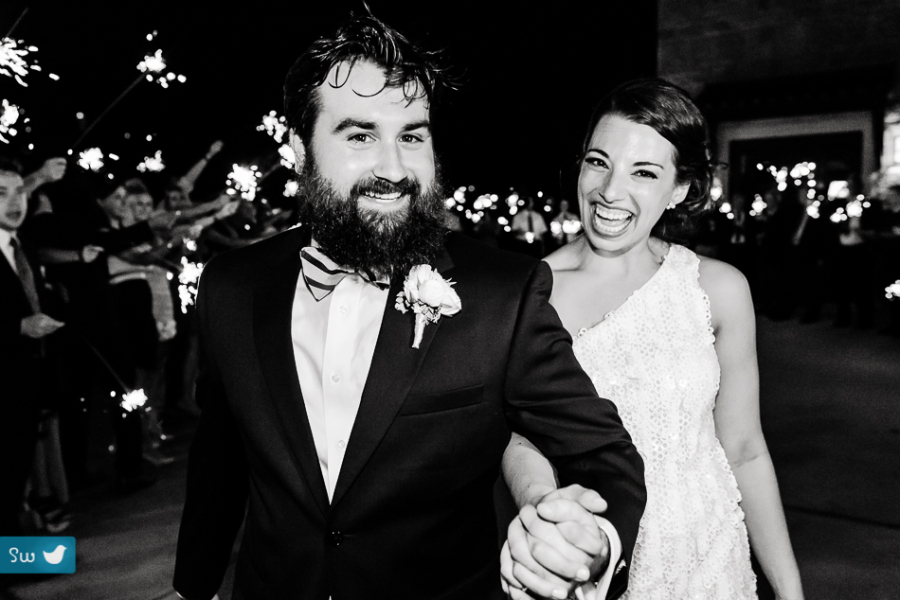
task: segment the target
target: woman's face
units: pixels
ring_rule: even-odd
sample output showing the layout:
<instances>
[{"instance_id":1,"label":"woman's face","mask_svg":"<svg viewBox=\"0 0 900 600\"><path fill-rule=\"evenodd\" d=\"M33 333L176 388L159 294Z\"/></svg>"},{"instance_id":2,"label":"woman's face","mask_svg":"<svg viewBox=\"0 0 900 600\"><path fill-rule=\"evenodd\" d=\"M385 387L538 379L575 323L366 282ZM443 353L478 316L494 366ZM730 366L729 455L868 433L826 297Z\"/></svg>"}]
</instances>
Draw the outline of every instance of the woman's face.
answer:
<instances>
[{"instance_id":1,"label":"woman's face","mask_svg":"<svg viewBox=\"0 0 900 600\"><path fill-rule=\"evenodd\" d=\"M617 115L607 115L600 120L595 128L582 162L578 182L578 195L586 239L595 251L616 255L624 253L648 240L652 229L670 202L679 203L685 198L690 185L676 183L676 168L673 160L675 148L651 127L635 123Z\"/></svg>"},{"instance_id":2,"label":"woman's face","mask_svg":"<svg viewBox=\"0 0 900 600\"><path fill-rule=\"evenodd\" d=\"M139 194L132 194L127 197L125 201L126 205L132 216L135 222L142 222L148 220L153 210L153 201L151 195L144 193Z\"/></svg>"}]
</instances>

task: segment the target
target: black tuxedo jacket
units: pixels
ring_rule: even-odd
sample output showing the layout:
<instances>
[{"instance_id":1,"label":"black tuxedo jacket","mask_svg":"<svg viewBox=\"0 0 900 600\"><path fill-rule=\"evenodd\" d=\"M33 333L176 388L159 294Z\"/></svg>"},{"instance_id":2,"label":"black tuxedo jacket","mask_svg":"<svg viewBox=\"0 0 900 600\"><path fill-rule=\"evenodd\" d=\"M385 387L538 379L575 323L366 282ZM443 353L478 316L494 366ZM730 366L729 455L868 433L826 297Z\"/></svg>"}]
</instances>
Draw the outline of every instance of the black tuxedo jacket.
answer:
<instances>
[{"instance_id":1,"label":"black tuxedo jacket","mask_svg":"<svg viewBox=\"0 0 900 600\"><path fill-rule=\"evenodd\" d=\"M22 283L5 256L0 256L0 342L4 350L4 359L0 361L0 384L9 395L10 401L14 398L35 397L34 390L40 356L41 342L23 335L21 331L21 321L34 313L28 300ZM37 290L41 290L40 272L35 261L31 260L26 249L26 256L31 264Z\"/></svg>"},{"instance_id":2,"label":"black tuxedo jacket","mask_svg":"<svg viewBox=\"0 0 900 600\"><path fill-rule=\"evenodd\" d=\"M572 353L571 341L550 304L551 272L545 263L491 249L454 233L448 237L444 253L433 266L455 283L463 310L426 327L420 349L412 349L414 318L393 307L406 273L393 280L366 385L331 503L327 498L293 358L290 311L300 270L299 250L309 243L309 232L299 228L211 261L203 275L198 302L204 362L197 389L203 412L190 455L186 499L178 544L174 586L186 598L210 599L221 584L237 531L247 514L235 578L236 597L283 599L437 598L466 600L502 596L492 490L512 428L524 434L556 465L562 486L576 482L600 492L611 507L605 516L617 527L629 563L645 500L642 462L610 401L600 399ZM620 594L627 579L627 567L618 574L614 585Z\"/></svg>"}]
</instances>

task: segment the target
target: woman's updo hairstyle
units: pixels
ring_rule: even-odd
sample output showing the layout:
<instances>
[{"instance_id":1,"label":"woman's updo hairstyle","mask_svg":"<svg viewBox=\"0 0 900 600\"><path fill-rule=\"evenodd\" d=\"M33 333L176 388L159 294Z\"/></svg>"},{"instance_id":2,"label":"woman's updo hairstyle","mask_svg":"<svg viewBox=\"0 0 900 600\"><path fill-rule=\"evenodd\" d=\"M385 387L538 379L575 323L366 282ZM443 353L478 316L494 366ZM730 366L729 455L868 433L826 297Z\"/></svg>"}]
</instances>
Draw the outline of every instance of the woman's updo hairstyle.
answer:
<instances>
[{"instance_id":1,"label":"woman's updo hairstyle","mask_svg":"<svg viewBox=\"0 0 900 600\"><path fill-rule=\"evenodd\" d=\"M714 172L718 165L712 159L708 128L705 118L686 92L680 88L664 80L651 78L629 81L617 87L597 105L592 115L582 149L582 159L586 153L595 128L601 119L608 115L616 115L635 123L650 126L674 147L673 162L676 168L676 180L678 184L690 183L690 187L685 199L673 209L666 210L651 232L654 236L669 241L684 241L693 228L696 217L710 209L712 205L710 194Z\"/></svg>"}]
</instances>

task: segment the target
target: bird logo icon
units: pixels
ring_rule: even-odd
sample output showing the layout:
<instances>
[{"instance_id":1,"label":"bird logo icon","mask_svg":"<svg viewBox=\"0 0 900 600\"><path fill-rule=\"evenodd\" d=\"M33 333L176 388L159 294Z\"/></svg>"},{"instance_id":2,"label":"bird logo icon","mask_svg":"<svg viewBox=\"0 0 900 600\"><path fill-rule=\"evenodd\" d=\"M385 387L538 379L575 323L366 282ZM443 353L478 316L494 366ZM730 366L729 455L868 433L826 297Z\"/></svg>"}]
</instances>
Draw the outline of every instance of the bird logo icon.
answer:
<instances>
[{"instance_id":1,"label":"bird logo icon","mask_svg":"<svg viewBox=\"0 0 900 600\"><path fill-rule=\"evenodd\" d=\"M66 548L66 547L62 545L58 545L54 551L48 553L44 550L43 555L47 563L54 565L56 565L62 562Z\"/></svg>"}]
</instances>

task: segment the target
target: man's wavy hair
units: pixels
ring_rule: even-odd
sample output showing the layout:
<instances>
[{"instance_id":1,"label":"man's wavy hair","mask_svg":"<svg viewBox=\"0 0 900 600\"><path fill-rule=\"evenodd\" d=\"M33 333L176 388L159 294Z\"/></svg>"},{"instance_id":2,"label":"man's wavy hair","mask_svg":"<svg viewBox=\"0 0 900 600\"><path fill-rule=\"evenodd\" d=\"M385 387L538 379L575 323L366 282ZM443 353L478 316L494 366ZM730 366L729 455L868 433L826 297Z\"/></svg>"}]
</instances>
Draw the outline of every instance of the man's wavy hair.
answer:
<instances>
[{"instance_id":1,"label":"man's wavy hair","mask_svg":"<svg viewBox=\"0 0 900 600\"><path fill-rule=\"evenodd\" d=\"M455 87L446 67L442 66L439 52L422 50L400 33L369 14L361 16L353 16L338 29L333 37L323 37L315 41L296 61L287 74L284 87L284 112L288 126L296 132L305 145L309 145L320 107L320 99L316 89L325 81L333 66L345 62L348 68L339 70L328 84L337 89L345 84L352 68L358 61L370 61L385 72L385 87L402 89L408 102L424 98L433 106L443 91Z\"/></svg>"},{"instance_id":2,"label":"man's wavy hair","mask_svg":"<svg viewBox=\"0 0 900 600\"><path fill-rule=\"evenodd\" d=\"M649 126L674 146L673 162L676 168L676 180L678 184L690 183L690 187L685 199L673 209L666 209L651 234L666 241L681 242L687 241L696 226L697 217L711 209L713 204L710 195L715 170L722 165L713 161L707 122L688 94L680 88L662 79L649 78L630 81L617 87L597 105L592 115L582 149L582 161L588 149L595 127L604 116L617 115L635 123Z\"/></svg>"}]
</instances>

